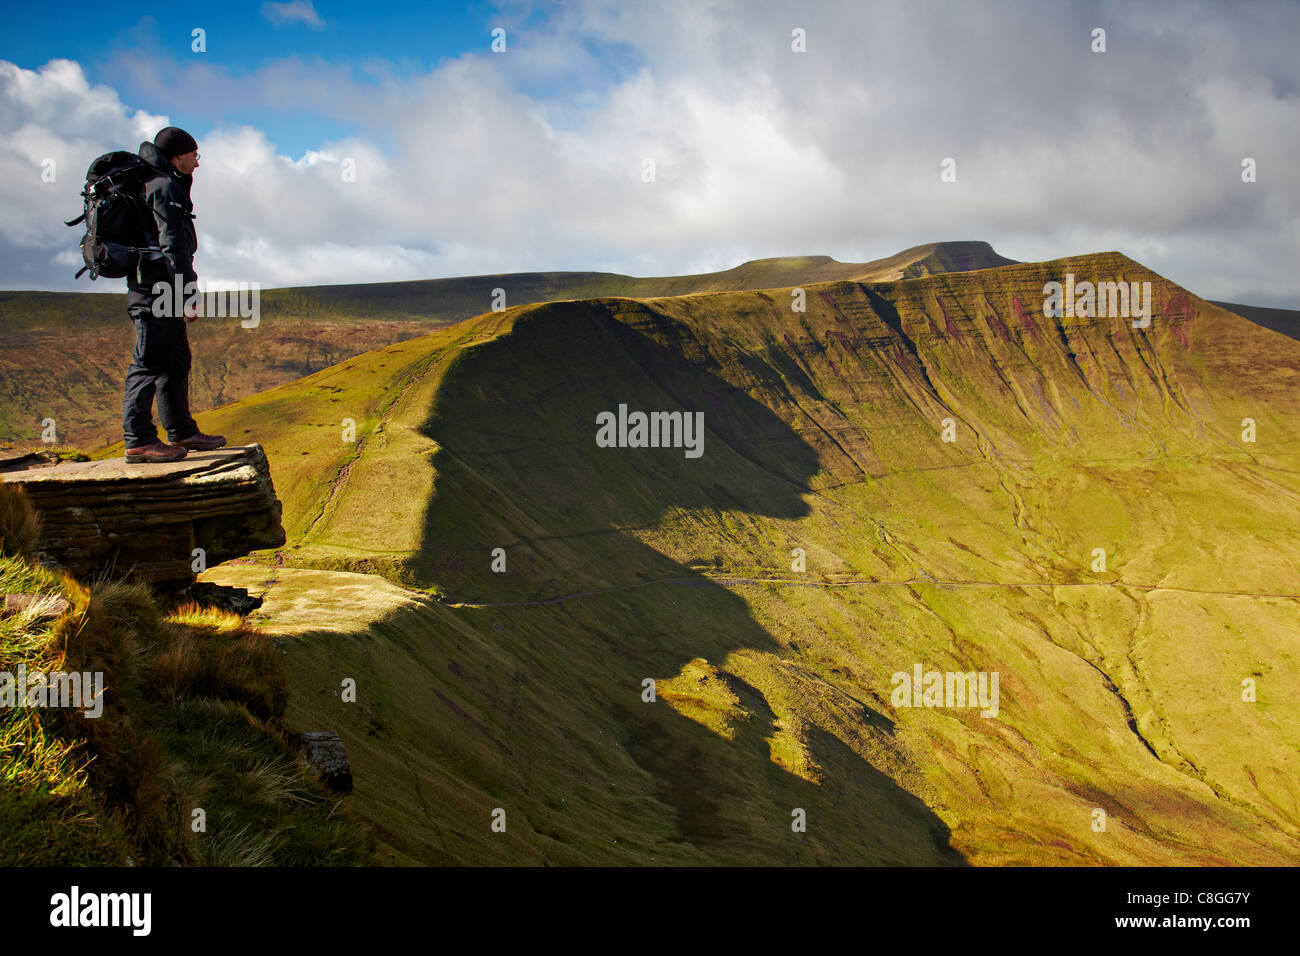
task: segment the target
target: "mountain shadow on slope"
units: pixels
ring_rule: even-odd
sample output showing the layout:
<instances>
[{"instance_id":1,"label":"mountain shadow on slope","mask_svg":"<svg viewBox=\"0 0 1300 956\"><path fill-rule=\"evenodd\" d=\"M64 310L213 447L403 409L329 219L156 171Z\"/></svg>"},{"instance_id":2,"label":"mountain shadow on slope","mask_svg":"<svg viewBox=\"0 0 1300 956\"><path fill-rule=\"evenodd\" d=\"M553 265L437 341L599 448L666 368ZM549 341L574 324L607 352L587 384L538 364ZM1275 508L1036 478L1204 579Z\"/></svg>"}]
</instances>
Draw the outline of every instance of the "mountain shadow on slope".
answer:
<instances>
[{"instance_id":1,"label":"mountain shadow on slope","mask_svg":"<svg viewBox=\"0 0 1300 956\"><path fill-rule=\"evenodd\" d=\"M772 570L784 570L796 541L775 539L772 528L807 515L808 480L821 469L815 451L773 412L716 374L699 340L710 329L686 327L633 300L597 300L530 307L509 334L466 350L448 372L424 432L440 446L432 459L437 475L416 572L460 607L457 661L503 659L527 678L523 695L477 670L461 684L456 706L469 713L495 698L494 723L507 696L512 702L508 727L531 727L528 771L501 749L476 765L486 780L498 757L524 790L596 747L614 800L627 780L640 780L647 799L676 817L676 837L715 862L960 863L942 820L839 738L810 720L797 733L812 772L796 773L778 761L778 737L790 728L765 689L711 669L730 655L763 652L788 659L790 634L771 634L752 617L746 601L705 574L766 554ZM704 412L704 455L689 459L680 448L597 448L597 415L624 404L631 410ZM665 704L642 702L643 679L670 680L689 671L727 700L724 732ZM690 513L700 529L698 557L678 564L643 541L670 509ZM823 692L886 738L893 729L889 719L827 685ZM791 832L796 808L807 812L807 833ZM505 573L491 570L497 547L505 553Z\"/></svg>"}]
</instances>

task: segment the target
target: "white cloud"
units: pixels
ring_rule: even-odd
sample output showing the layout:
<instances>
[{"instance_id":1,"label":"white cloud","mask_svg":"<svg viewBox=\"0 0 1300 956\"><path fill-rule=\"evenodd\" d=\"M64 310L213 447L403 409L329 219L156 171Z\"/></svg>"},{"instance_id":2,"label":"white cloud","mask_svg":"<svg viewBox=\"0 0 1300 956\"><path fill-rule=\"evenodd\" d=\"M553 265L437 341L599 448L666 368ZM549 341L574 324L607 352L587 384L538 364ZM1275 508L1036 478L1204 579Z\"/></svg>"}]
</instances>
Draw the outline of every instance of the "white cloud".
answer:
<instances>
[{"instance_id":1,"label":"white cloud","mask_svg":"<svg viewBox=\"0 0 1300 956\"><path fill-rule=\"evenodd\" d=\"M80 214L82 202L79 196L89 162L117 144L133 149L167 123L166 118L140 110L129 111L114 91L103 85L90 86L78 64L67 60L52 60L39 71L26 70L0 59L0 202L6 213L0 220L0 238L11 244L54 251L76 245L80 237L62 223ZM47 181L45 169L53 170L53 181Z\"/></svg>"},{"instance_id":2,"label":"white cloud","mask_svg":"<svg viewBox=\"0 0 1300 956\"><path fill-rule=\"evenodd\" d=\"M314 0L288 0L288 2L264 2L260 9L262 16L272 23L279 25L301 23L316 29L322 29L324 24L314 7Z\"/></svg>"},{"instance_id":3,"label":"white cloud","mask_svg":"<svg viewBox=\"0 0 1300 956\"><path fill-rule=\"evenodd\" d=\"M466 54L422 75L398 75L377 60L355 72L340 64L287 59L244 74L212 64L126 56L114 64L164 104L184 89L186 110L227 116L233 105L312 112L357 131L345 141L321 141L297 158L278 153L274 127L220 126L200 139L202 158L195 185L200 275L253 279L269 286L559 269L659 274L705 271L772 254L822 254L862 261L926 241L982 238L1010 257L1038 259L1117 248L1209 297L1300 306L1300 165L1300 71L1287 46L1300 20L1295 7L1161 6L1159 16L1122 5L889 3L794 6L771 2L618 6L577 0L525 37L507 10L510 52ZM129 110L111 89L89 86L76 63L53 61L37 73L0 62L0 191L9 210L0 237L57 252L76 242L57 220L72 216L79 182L58 185L75 200L27 185L38 156L57 153L77 178L93 155L148 139L167 117ZM1090 53L1091 27L1108 24L1108 53ZM0 284L32 281L31 263L0 273ZM1241 157L1259 161L1259 183L1240 182ZM940 160L957 158L958 182L940 183ZM790 30L807 30L808 53L790 51ZM609 52L619 69L603 73L592 43ZM655 182L640 178L644 158L655 160ZM547 100L528 94L534 88L566 91Z\"/></svg>"}]
</instances>

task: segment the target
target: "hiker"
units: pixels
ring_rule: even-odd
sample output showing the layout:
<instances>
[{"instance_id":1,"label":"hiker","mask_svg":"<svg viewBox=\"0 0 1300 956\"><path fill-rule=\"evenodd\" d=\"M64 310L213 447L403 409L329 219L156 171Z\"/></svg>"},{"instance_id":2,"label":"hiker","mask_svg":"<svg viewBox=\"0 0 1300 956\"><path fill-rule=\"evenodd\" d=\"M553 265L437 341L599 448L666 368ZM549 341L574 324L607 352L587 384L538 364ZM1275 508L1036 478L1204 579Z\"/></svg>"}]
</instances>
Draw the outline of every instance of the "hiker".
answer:
<instances>
[{"instance_id":1,"label":"hiker","mask_svg":"<svg viewBox=\"0 0 1300 956\"><path fill-rule=\"evenodd\" d=\"M141 143L138 155L153 170L143 184L148 253L132 253L126 306L138 337L125 382L123 421L126 462L166 462L184 459L190 450L212 450L226 445L225 437L203 434L189 411L189 375L192 359L185 326L200 316L198 304L183 306L198 285L192 262L197 243L190 196L193 171L200 165L197 141L181 128L166 127L150 142ZM172 444L161 442L151 414L156 395L160 423L168 433ZM165 292L155 296L153 286L161 281L169 286ZM178 295L177 276L185 290Z\"/></svg>"}]
</instances>

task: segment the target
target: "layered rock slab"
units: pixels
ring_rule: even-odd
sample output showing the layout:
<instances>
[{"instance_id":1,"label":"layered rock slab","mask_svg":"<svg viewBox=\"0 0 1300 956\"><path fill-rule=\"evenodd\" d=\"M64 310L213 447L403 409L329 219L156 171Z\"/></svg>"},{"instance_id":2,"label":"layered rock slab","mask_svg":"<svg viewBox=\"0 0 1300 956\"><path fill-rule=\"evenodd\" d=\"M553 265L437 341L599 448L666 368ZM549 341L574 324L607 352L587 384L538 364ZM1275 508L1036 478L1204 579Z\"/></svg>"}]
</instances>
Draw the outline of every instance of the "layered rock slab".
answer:
<instances>
[{"instance_id":1,"label":"layered rock slab","mask_svg":"<svg viewBox=\"0 0 1300 956\"><path fill-rule=\"evenodd\" d=\"M285 542L280 503L275 493L266 456L259 444L192 453L180 462L128 464L121 458L53 465L12 462L0 468L0 480L20 485L40 520L34 555L41 564L83 578L101 575L178 588L193 583L197 570L261 549L279 547Z\"/></svg>"}]
</instances>

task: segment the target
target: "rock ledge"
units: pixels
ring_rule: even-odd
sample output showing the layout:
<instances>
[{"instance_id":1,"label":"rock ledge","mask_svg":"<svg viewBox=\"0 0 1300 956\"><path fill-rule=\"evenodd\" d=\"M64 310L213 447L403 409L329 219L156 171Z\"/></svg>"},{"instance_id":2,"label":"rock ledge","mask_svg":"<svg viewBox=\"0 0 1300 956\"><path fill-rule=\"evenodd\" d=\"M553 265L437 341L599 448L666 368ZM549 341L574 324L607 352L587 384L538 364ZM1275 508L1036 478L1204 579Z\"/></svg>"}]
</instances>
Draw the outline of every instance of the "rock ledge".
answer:
<instances>
[{"instance_id":1,"label":"rock ledge","mask_svg":"<svg viewBox=\"0 0 1300 956\"><path fill-rule=\"evenodd\" d=\"M45 566L65 570L81 580L98 574L182 588L196 579L194 548L203 548L203 563L206 567L261 549L278 547L285 542L280 503L274 491L267 457L259 444L201 452L191 452L182 462L129 464L122 458L51 465L19 461L0 466L0 480L21 485L40 522L34 556Z\"/></svg>"}]
</instances>

